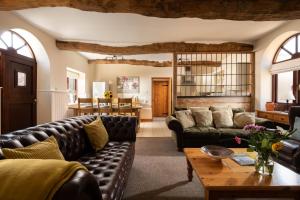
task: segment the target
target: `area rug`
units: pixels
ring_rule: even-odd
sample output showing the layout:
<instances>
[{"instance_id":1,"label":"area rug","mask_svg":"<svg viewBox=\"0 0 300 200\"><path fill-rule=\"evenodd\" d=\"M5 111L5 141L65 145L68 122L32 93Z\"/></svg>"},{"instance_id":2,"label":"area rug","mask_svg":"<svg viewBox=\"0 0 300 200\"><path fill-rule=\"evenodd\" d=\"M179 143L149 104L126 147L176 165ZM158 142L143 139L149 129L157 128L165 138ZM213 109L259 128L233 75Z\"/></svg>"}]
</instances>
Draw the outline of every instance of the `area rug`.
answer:
<instances>
[{"instance_id":1,"label":"area rug","mask_svg":"<svg viewBox=\"0 0 300 200\"><path fill-rule=\"evenodd\" d=\"M129 180L124 197L125 200L204 200L204 191L195 174L192 182L187 182L187 177L186 160L182 152L177 152L175 143L171 137L165 138L137 138L136 147L136 154L132 170L131 169Z\"/></svg>"},{"instance_id":2,"label":"area rug","mask_svg":"<svg viewBox=\"0 0 300 200\"><path fill-rule=\"evenodd\" d=\"M138 138L136 144L136 154L132 170L131 170L128 184L126 190L124 199L129 200L166 200L170 199L179 200L201 200L203 196L203 191L196 177L192 182L187 182L187 176L186 161L183 152L177 152L175 142L170 138Z\"/></svg>"}]
</instances>

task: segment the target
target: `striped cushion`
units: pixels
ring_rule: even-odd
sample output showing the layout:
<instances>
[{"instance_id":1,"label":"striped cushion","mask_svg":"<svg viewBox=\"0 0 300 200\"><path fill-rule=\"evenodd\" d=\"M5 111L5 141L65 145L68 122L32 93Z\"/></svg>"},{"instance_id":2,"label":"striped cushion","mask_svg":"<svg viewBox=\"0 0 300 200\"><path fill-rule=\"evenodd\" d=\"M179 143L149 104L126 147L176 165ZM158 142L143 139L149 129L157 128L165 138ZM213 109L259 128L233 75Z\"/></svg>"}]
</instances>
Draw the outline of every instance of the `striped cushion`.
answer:
<instances>
[{"instance_id":1,"label":"striped cushion","mask_svg":"<svg viewBox=\"0 0 300 200\"><path fill-rule=\"evenodd\" d=\"M7 148L3 148L2 151L5 158L10 159L53 159L64 160L64 158L61 152L60 152L58 144L54 136L52 136L43 141L35 143L26 147L13 149Z\"/></svg>"}]
</instances>

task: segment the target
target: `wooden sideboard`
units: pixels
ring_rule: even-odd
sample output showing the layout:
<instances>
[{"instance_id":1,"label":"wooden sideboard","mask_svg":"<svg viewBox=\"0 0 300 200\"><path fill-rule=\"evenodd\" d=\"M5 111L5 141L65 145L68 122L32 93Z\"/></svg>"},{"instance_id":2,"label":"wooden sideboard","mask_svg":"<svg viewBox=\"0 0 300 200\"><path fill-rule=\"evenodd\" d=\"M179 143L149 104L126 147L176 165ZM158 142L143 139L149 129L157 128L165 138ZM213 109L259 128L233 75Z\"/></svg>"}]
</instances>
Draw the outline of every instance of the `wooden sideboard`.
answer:
<instances>
[{"instance_id":1,"label":"wooden sideboard","mask_svg":"<svg viewBox=\"0 0 300 200\"><path fill-rule=\"evenodd\" d=\"M269 119L269 120L283 124L289 125L289 117L287 112L273 111L266 111L256 110L257 117Z\"/></svg>"}]
</instances>

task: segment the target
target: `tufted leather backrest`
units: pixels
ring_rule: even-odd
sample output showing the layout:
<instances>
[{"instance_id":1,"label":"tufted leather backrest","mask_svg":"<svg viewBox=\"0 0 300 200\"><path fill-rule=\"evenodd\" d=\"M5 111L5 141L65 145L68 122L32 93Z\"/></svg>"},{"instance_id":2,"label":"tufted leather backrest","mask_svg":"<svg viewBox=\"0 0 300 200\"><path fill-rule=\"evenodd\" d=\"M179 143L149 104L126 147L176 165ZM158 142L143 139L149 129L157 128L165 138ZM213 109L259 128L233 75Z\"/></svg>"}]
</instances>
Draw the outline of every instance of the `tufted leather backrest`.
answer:
<instances>
[{"instance_id":1,"label":"tufted leather backrest","mask_svg":"<svg viewBox=\"0 0 300 200\"><path fill-rule=\"evenodd\" d=\"M84 124L88 124L96 119L96 116L91 115L85 116L74 117L54 122L48 123L25 129L16 131L0 136L0 148L15 148L25 147L29 145L33 144L39 141L42 141L53 135L57 139L60 149L66 160L76 160L82 155L93 151L89 141L83 127ZM135 141L136 117L109 116L100 116L108 132L110 140L117 141ZM1 149L0 149L0 158L4 158Z\"/></svg>"}]
</instances>

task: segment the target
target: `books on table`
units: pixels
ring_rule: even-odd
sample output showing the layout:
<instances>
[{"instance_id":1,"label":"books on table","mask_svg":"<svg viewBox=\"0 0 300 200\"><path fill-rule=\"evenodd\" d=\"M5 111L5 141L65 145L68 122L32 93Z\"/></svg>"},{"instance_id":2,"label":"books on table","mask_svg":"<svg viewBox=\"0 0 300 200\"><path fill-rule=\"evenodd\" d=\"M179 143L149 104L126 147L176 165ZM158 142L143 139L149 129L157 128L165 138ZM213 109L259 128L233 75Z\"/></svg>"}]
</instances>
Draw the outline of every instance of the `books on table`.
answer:
<instances>
[{"instance_id":1,"label":"books on table","mask_svg":"<svg viewBox=\"0 0 300 200\"><path fill-rule=\"evenodd\" d=\"M233 160L239 164L239 165L244 166L250 166L255 164L255 159L251 158L248 154L242 153L240 154L235 154L232 156L232 160Z\"/></svg>"}]
</instances>

